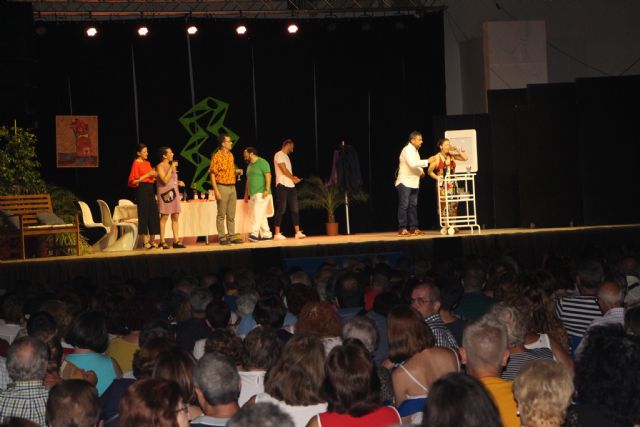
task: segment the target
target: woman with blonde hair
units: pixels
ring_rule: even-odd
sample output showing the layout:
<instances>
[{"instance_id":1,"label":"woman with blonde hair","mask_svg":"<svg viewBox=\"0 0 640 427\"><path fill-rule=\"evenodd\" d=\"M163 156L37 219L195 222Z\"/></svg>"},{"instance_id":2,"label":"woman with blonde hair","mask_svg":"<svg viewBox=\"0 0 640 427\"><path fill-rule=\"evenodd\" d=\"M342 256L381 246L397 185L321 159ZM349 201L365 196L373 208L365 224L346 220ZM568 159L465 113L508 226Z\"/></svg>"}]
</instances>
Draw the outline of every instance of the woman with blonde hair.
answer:
<instances>
[{"instance_id":1,"label":"woman with blonde hair","mask_svg":"<svg viewBox=\"0 0 640 427\"><path fill-rule=\"evenodd\" d=\"M538 360L526 364L520 371L516 377L513 385L514 395L517 402L522 427L559 427L564 424L567 408L570 403L574 390L573 380L568 370L557 362L550 360Z\"/></svg>"},{"instance_id":2,"label":"woman with blonde hair","mask_svg":"<svg viewBox=\"0 0 640 427\"><path fill-rule=\"evenodd\" d=\"M392 380L396 404L404 422L419 424L422 419L422 413L431 385L438 379L446 374L460 371L459 359L456 352L448 348L435 347L433 335L429 327L423 320L421 315L412 307L405 305L401 305L392 309L388 317L389 359L397 366L392 373Z\"/></svg>"}]
</instances>

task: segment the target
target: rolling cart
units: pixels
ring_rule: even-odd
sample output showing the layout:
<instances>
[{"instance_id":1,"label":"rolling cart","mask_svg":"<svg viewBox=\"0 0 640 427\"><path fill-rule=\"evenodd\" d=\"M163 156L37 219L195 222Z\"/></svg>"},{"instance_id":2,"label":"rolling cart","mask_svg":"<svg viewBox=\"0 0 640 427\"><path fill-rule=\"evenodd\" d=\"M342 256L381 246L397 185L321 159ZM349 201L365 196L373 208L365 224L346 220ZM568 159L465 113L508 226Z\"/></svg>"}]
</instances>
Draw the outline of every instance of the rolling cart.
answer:
<instances>
[{"instance_id":1,"label":"rolling cart","mask_svg":"<svg viewBox=\"0 0 640 427\"><path fill-rule=\"evenodd\" d=\"M481 229L477 222L477 218L475 194L475 173L468 172L446 175L438 180L438 209L440 220L441 234L446 235L454 235L457 228L469 228L473 234L477 230L478 234L481 233ZM440 191L442 186L446 187L447 191Z\"/></svg>"}]
</instances>

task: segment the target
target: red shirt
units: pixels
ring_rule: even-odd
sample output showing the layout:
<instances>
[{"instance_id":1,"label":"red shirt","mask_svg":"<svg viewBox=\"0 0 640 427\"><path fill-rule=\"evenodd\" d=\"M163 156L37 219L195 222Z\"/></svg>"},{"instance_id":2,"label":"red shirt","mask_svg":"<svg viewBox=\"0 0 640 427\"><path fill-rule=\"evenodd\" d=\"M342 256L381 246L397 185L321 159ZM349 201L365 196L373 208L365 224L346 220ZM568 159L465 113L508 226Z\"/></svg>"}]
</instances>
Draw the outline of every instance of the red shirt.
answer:
<instances>
[{"instance_id":1,"label":"red shirt","mask_svg":"<svg viewBox=\"0 0 640 427\"><path fill-rule=\"evenodd\" d=\"M386 406L377 409L372 412L361 417L354 417L348 414L340 414L333 412L326 412L318 415L319 420L322 427L388 427L386 426L401 424L402 421L396 409L392 407Z\"/></svg>"},{"instance_id":2,"label":"red shirt","mask_svg":"<svg viewBox=\"0 0 640 427\"><path fill-rule=\"evenodd\" d=\"M152 169L150 162L146 161L141 161L135 160L132 165L130 174L128 180L128 184L130 187L137 188L140 183L134 183L134 180L140 179L140 177L150 172ZM155 183L155 177L150 176L139 182L151 183Z\"/></svg>"}]
</instances>

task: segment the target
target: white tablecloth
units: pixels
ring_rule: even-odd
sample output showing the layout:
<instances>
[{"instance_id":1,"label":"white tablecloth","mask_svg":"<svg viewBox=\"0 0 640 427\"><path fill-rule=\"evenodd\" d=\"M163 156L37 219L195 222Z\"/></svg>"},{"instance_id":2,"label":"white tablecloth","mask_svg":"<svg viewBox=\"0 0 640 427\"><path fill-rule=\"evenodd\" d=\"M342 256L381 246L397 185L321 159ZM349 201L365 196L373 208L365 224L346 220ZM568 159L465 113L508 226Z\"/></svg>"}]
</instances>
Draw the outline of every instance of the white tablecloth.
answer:
<instances>
[{"instance_id":1,"label":"white tablecloth","mask_svg":"<svg viewBox=\"0 0 640 427\"><path fill-rule=\"evenodd\" d=\"M212 236L218 234L216 226L217 203L214 201L190 201L181 203L181 213L179 216L179 234L183 237ZM246 203L242 200L237 200L235 222L236 233L250 233L251 219L250 204ZM115 206L113 218L115 222L131 220L137 217L137 205ZM165 228L165 238L172 238L171 219L169 218L166 223Z\"/></svg>"}]
</instances>

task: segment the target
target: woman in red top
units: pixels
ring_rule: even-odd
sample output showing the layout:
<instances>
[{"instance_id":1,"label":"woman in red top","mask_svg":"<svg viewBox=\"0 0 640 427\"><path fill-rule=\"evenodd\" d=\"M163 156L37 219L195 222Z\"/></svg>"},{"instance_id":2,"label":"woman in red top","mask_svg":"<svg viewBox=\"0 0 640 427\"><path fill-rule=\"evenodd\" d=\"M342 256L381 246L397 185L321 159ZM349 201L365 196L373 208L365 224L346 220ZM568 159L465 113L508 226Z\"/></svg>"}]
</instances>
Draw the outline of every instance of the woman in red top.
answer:
<instances>
[{"instance_id":1,"label":"woman in red top","mask_svg":"<svg viewBox=\"0 0 640 427\"><path fill-rule=\"evenodd\" d=\"M374 362L370 354L361 342L356 339L346 339L344 344L333 348L329 354L325 364L325 379L323 385L323 392L328 404L328 411L317 415L310 420L306 427L384 427L397 425L402 423L400 416L395 408L388 406L379 406L380 396L380 383Z\"/></svg>"},{"instance_id":2,"label":"woman in red top","mask_svg":"<svg viewBox=\"0 0 640 427\"><path fill-rule=\"evenodd\" d=\"M139 144L136 152L137 156L132 165L128 181L129 186L137 189L136 195L138 211L138 224L139 234L143 236L144 245L144 249L159 248L155 240L155 235L159 235L160 229L159 214L155 196L154 184L157 173L151 166L148 160L148 147L144 144Z\"/></svg>"}]
</instances>

